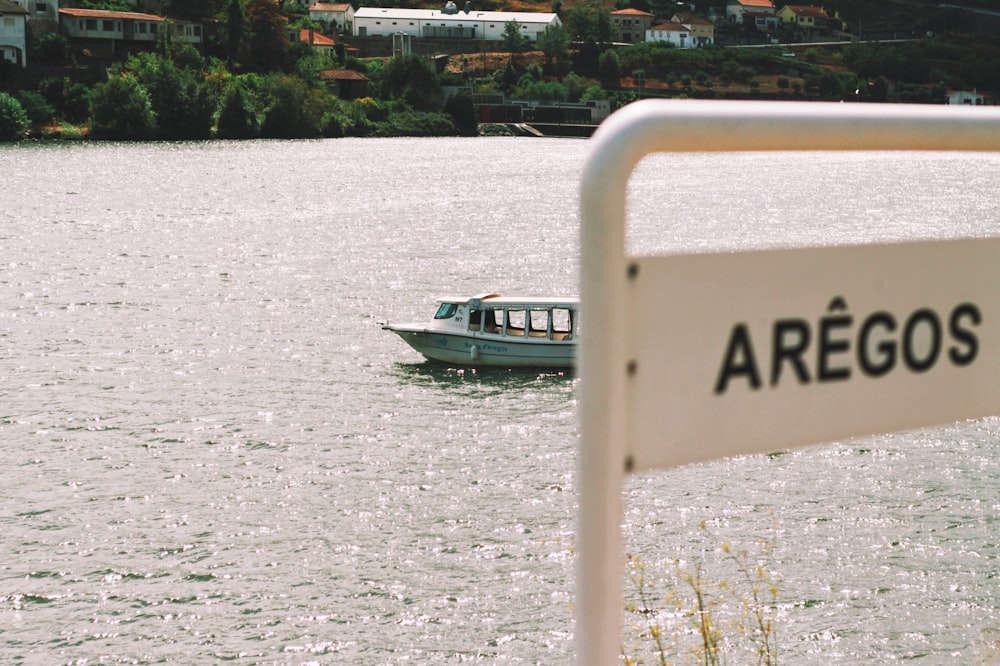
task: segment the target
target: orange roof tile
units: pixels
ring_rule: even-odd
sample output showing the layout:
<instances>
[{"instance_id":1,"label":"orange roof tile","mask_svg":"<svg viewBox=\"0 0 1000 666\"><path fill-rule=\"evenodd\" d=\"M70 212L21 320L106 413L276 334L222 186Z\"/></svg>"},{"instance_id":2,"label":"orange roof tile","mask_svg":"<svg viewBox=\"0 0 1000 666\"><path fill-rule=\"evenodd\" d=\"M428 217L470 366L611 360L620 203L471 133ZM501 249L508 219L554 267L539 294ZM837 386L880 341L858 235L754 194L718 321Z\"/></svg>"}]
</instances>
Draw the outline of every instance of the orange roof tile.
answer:
<instances>
[{"instance_id":1,"label":"orange roof tile","mask_svg":"<svg viewBox=\"0 0 1000 666\"><path fill-rule=\"evenodd\" d=\"M309 7L309 11L345 12L350 9L350 4L345 3L341 4L318 2Z\"/></svg>"},{"instance_id":2,"label":"orange roof tile","mask_svg":"<svg viewBox=\"0 0 1000 666\"><path fill-rule=\"evenodd\" d=\"M642 16L646 16L650 17L655 16L648 12L640 10L633 8L627 8L625 9L617 10L610 13L613 15L623 15Z\"/></svg>"},{"instance_id":3,"label":"orange roof tile","mask_svg":"<svg viewBox=\"0 0 1000 666\"><path fill-rule=\"evenodd\" d=\"M335 46L336 42L332 38L315 31L315 30L304 29L300 31L299 36L300 41L310 43L314 46Z\"/></svg>"},{"instance_id":4,"label":"orange roof tile","mask_svg":"<svg viewBox=\"0 0 1000 666\"><path fill-rule=\"evenodd\" d=\"M368 81L369 79L355 70L322 70L320 73L320 78L328 80Z\"/></svg>"},{"instance_id":5,"label":"orange roof tile","mask_svg":"<svg viewBox=\"0 0 1000 666\"><path fill-rule=\"evenodd\" d=\"M136 20L155 21L161 22L166 19L157 15L141 13L86 9L64 8L60 8L58 13L84 18L112 18Z\"/></svg>"}]
</instances>

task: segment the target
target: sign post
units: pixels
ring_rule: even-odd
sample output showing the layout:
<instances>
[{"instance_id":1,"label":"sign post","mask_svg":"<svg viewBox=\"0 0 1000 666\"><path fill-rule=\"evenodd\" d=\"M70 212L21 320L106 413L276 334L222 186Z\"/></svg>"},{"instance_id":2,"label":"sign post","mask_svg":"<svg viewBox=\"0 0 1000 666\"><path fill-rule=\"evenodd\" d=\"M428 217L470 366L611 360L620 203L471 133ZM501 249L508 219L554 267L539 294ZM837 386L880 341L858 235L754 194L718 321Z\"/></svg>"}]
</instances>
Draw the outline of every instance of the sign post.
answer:
<instances>
[{"instance_id":1,"label":"sign post","mask_svg":"<svg viewBox=\"0 0 1000 666\"><path fill-rule=\"evenodd\" d=\"M686 256L632 257L625 256L625 206L628 179L641 158L655 152L820 150L919 150L1000 151L1000 109L935 106L649 100L632 104L611 116L596 132L581 182L581 304L587 327L581 350L581 432L576 618L577 662L580 666L606 666L618 660L622 614L622 483L626 473L930 425L1000 413L1000 238Z\"/></svg>"}]
</instances>

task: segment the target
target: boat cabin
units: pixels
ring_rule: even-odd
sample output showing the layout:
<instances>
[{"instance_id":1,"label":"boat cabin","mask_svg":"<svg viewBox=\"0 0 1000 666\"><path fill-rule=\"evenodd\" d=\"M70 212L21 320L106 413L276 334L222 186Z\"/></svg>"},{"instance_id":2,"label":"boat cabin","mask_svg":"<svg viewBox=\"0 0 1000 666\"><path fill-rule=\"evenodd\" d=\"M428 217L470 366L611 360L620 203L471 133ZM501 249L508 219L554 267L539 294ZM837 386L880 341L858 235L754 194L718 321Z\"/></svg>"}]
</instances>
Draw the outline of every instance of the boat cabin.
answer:
<instances>
[{"instance_id":1,"label":"boat cabin","mask_svg":"<svg viewBox=\"0 0 1000 666\"><path fill-rule=\"evenodd\" d=\"M572 341L577 335L578 318L577 313L578 301L568 298L524 298L502 297L493 293L469 299L441 299L435 317L436 323L450 323L460 330L497 336L501 338L529 338L552 341Z\"/></svg>"}]
</instances>

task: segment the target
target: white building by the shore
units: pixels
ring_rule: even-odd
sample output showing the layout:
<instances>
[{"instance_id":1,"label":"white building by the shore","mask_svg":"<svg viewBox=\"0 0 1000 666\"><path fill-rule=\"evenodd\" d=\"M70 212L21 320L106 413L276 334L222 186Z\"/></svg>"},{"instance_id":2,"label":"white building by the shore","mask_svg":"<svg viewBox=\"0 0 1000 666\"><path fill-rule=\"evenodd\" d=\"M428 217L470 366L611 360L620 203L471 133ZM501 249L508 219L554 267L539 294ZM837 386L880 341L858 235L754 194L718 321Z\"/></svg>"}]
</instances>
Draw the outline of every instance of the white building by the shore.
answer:
<instances>
[{"instance_id":1,"label":"white building by the shore","mask_svg":"<svg viewBox=\"0 0 1000 666\"><path fill-rule=\"evenodd\" d=\"M551 25L558 25L562 23L556 13L475 11L471 10L434 10L363 7L356 10L354 17L353 35L359 37L388 36L401 33L416 38L453 38L502 40L507 23L515 21L519 24L522 35L530 41L535 42L539 34Z\"/></svg>"}]
</instances>

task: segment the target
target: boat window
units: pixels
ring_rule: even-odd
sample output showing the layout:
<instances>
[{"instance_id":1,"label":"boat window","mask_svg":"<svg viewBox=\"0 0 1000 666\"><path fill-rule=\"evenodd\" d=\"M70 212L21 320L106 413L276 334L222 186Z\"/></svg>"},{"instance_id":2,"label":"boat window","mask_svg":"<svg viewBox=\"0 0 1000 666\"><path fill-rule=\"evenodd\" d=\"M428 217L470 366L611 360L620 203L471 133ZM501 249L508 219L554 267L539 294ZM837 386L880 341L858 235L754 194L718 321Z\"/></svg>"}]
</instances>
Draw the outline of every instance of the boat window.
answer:
<instances>
[{"instance_id":1,"label":"boat window","mask_svg":"<svg viewBox=\"0 0 1000 666\"><path fill-rule=\"evenodd\" d=\"M526 310L507 310L507 325L505 331L506 335L523 336L525 332Z\"/></svg>"},{"instance_id":2,"label":"boat window","mask_svg":"<svg viewBox=\"0 0 1000 666\"><path fill-rule=\"evenodd\" d=\"M572 337L573 321L573 314L571 310L567 308L554 308L552 311L552 327L554 340L570 340Z\"/></svg>"},{"instance_id":3,"label":"boat window","mask_svg":"<svg viewBox=\"0 0 1000 666\"><path fill-rule=\"evenodd\" d=\"M469 330L476 331L480 330L481 326L482 318L482 311L477 309L471 309L469 317Z\"/></svg>"},{"instance_id":4,"label":"boat window","mask_svg":"<svg viewBox=\"0 0 1000 666\"><path fill-rule=\"evenodd\" d=\"M484 332L497 334L501 332L503 314L503 310L491 308L484 310Z\"/></svg>"},{"instance_id":5,"label":"boat window","mask_svg":"<svg viewBox=\"0 0 1000 666\"><path fill-rule=\"evenodd\" d=\"M548 337L548 332L549 311L545 310L531 310L529 320L529 336L536 337Z\"/></svg>"},{"instance_id":6,"label":"boat window","mask_svg":"<svg viewBox=\"0 0 1000 666\"><path fill-rule=\"evenodd\" d=\"M457 304L453 303L442 303L439 307L434 317L436 319L447 319L453 317L457 310Z\"/></svg>"}]
</instances>

